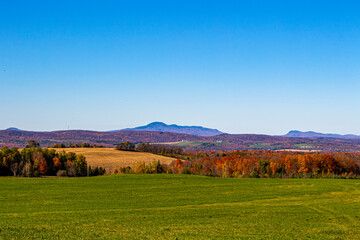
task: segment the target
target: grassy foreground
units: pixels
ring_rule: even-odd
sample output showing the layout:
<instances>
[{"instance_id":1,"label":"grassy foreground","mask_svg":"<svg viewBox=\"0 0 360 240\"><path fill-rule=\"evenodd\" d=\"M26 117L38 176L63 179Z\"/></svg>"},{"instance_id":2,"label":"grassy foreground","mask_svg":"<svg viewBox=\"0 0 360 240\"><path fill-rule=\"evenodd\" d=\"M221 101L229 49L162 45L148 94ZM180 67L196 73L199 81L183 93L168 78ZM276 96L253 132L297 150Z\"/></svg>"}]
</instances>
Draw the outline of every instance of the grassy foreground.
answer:
<instances>
[{"instance_id":1,"label":"grassy foreground","mask_svg":"<svg viewBox=\"0 0 360 240\"><path fill-rule=\"evenodd\" d=\"M181 175L116 175L87 178L20 178L0 177L0 239L72 239L76 238L89 239L360 239L360 180L308 179L228 179Z\"/></svg>"}]
</instances>

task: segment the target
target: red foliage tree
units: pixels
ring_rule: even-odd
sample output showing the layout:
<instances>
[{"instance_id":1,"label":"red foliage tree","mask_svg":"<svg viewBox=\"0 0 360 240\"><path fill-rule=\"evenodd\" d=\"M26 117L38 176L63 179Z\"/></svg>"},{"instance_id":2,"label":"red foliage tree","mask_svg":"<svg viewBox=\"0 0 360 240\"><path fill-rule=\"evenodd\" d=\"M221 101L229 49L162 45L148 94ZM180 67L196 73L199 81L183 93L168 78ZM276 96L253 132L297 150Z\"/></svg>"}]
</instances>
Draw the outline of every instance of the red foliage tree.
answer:
<instances>
[{"instance_id":1,"label":"red foliage tree","mask_svg":"<svg viewBox=\"0 0 360 240\"><path fill-rule=\"evenodd\" d=\"M39 168L39 173L43 175L45 175L48 171L48 165L46 160L45 159L41 161Z\"/></svg>"},{"instance_id":2,"label":"red foliage tree","mask_svg":"<svg viewBox=\"0 0 360 240\"><path fill-rule=\"evenodd\" d=\"M54 166L56 169L57 170L61 170L62 169L62 165L61 162L58 157L54 157L53 160Z\"/></svg>"}]
</instances>

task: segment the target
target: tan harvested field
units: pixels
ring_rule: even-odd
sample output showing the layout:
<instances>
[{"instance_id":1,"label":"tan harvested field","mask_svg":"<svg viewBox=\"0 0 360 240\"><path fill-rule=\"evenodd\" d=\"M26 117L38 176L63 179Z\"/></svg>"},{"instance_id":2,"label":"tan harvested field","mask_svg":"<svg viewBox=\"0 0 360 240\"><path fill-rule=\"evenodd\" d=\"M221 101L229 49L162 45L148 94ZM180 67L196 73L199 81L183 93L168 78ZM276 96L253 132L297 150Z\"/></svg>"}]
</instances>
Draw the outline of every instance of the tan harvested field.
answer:
<instances>
[{"instance_id":1,"label":"tan harvested field","mask_svg":"<svg viewBox=\"0 0 360 240\"><path fill-rule=\"evenodd\" d=\"M154 160L160 160L160 162L165 164L169 164L176 159L168 157L156 155L155 154L139 152L121 151L117 150L113 148L55 148L56 152L57 151L73 152L77 154L83 154L91 166L92 167L105 167L107 171L111 171L112 172L120 167L129 166L133 166L140 162L148 163Z\"/></svg>"}]
</instances>

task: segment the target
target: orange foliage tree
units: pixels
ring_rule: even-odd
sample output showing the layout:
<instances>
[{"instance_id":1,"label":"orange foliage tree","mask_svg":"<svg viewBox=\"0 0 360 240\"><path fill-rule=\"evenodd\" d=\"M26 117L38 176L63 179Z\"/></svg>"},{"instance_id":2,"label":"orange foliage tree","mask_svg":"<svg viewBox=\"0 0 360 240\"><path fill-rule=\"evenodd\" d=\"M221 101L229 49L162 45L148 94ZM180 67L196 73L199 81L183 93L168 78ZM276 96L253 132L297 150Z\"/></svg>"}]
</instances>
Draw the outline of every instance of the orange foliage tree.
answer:
<instances>
[{"instance_id":1,"label":"orange foliage tree","mask_svg":"<svg viewBox=\"0 0 360 240\"><path fill-rule=\"evenodd\" d=\"M48 171L48 165L46 160L44 159L40 162L39 169L39 173L43 175L47 175L46 174Z\"/></svg>"}]
</instances>

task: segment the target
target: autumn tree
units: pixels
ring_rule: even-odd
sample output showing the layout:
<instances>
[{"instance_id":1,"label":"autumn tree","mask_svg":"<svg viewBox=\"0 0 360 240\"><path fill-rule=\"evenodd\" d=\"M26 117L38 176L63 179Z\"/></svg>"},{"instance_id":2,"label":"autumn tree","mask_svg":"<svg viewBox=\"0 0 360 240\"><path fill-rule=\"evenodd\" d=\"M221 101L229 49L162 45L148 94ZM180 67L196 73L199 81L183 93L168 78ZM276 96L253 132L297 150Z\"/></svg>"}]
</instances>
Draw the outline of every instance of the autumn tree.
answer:
<instances>
[{"instance_id":1,"label":"autumn tree","mask_svg":"<svg viewBox=\"0 0 360 240\"><path fill-rule=\"evenodd\" d=\"M21 160L21 156L17 148L14 148L16 147L10 149L6 147L4 147L3 149L2 147L3 156L3 165L8 168L10 169L13 174L13 176L17 176L17 174L19 170L19 165Z\"/></svg>"},{"instance_id":2,"label":"autumn tree","mask_svg":"<svg viewBox=\"0 0 360 240\"><path fill-rule=\"evenodd\" d=\"M77 176L77 172L76 167L73 162L72 162L68 160L66 163L66 168L68 176L74 177Z\"/></svg>"},{"instance_id":3,"label":"autumn tree","mask_svg":"<svg viewBox=\"0 0 360 240\"><path fill-rule=\"evenodd\" d=\"M33 167L31 162L29 161L27 162L26 162L22 170L22 176L29 177L33 175Z\"/></svg>"},{"instance_id":4,"label":"autumn tree","mask_svg":"<svg viewBox=\"0 0 360 240\"><path fill-rule=\"evenodd\" d=\"M48 165L46 160L44 159L43 159L40 164L39 167L39 173L42 175L46 175L48 171Z\"/></svg>"},{"instance_id":5,"label":"autumn tree","mask_svg":"<svg viewBox=\"0 0 360 240\"><path fill-rule=\"evenodd\" d=\"M53 163L56 173L57 171L62 169L62 164L59 158L60 157L55 156L53 159Z\"/></svg>"},{"instance_id":6,"label":"autumn tree","mask_svg":"<svg viewBox=\"0 0 360 240\"><path fill-rule=\"evenodd\" d=\"M32 157L34 172L36 171L37 173L39 172L39 168L41 163L46 160L42 152L40 151L35 151L34 153L33 151Z\"/></svg>"}]
</instances>

